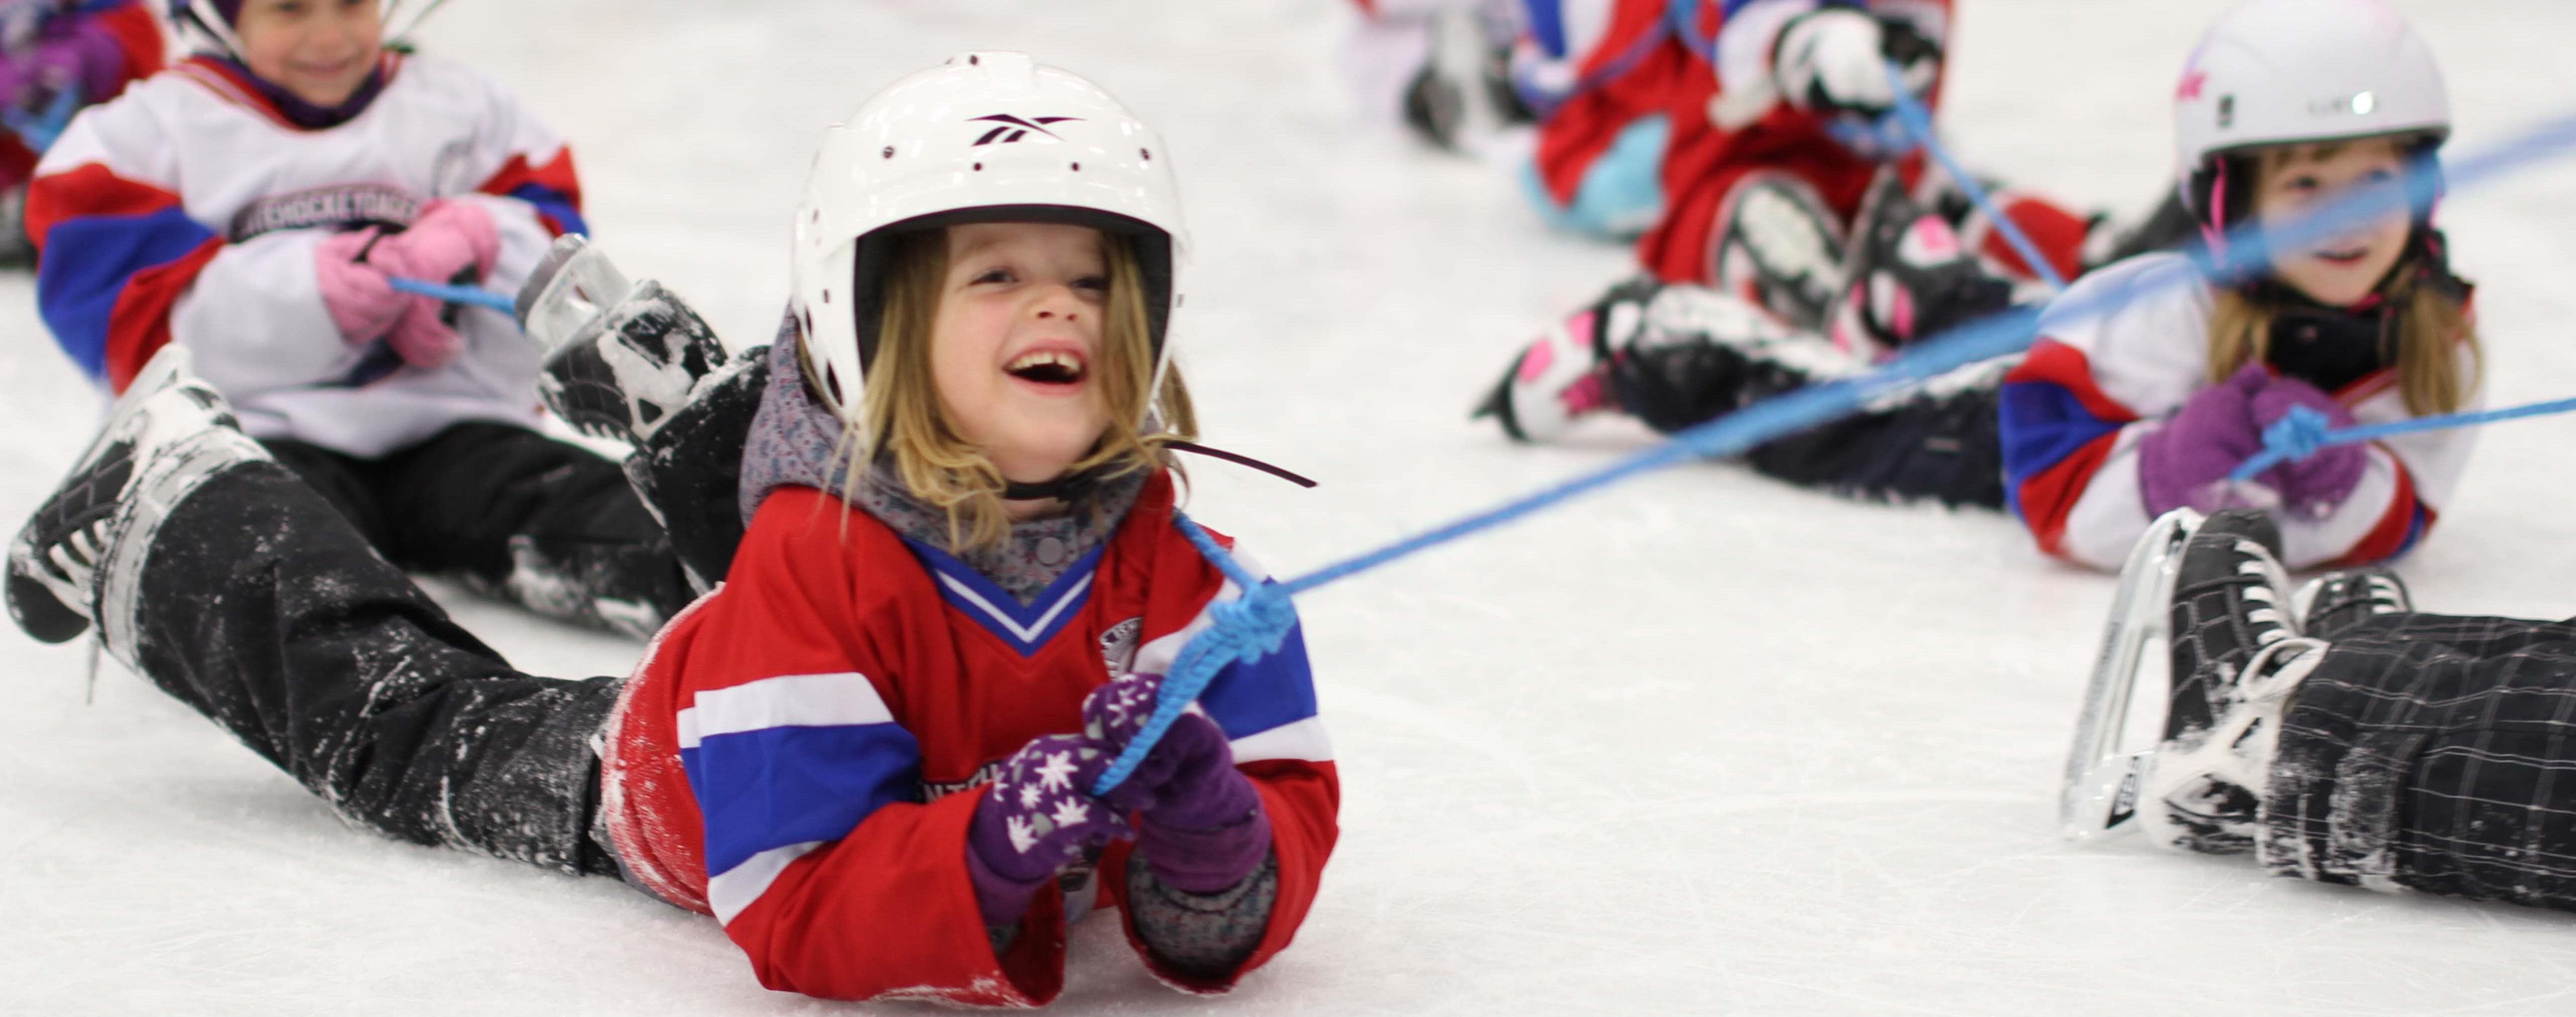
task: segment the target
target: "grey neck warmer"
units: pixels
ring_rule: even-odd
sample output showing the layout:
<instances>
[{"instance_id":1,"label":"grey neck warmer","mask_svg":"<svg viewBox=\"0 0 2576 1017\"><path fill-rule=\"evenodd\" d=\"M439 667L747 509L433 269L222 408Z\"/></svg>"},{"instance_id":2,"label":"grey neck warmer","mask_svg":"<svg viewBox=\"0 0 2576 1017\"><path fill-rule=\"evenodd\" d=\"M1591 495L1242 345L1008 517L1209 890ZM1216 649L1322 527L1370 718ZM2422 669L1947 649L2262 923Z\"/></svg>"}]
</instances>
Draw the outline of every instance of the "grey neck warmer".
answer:
<instances>
[{"instance_id":1,"label":"grey neck warmer","mask_svg":"<svg viewBox=\"0 0 2576 1017\"><path fill-rule=\"evenodd\" d=\"M845 462L837 456L843 428L839 417L814 399L803 381L795 324L791 315L765 354L770 374L745 447L740 486L740 509L746 525L766 494L779 486L805 486L843 494L847 501L906 537L954 555L1025 604L1113 534L1141 492L1146 474L1132 474L1099 483L1065 513L1013 523L1008 538L996 545L960 552L951 545L947 513L915 500L882 461L851 484Z\"/></svg>"}]
</instances>

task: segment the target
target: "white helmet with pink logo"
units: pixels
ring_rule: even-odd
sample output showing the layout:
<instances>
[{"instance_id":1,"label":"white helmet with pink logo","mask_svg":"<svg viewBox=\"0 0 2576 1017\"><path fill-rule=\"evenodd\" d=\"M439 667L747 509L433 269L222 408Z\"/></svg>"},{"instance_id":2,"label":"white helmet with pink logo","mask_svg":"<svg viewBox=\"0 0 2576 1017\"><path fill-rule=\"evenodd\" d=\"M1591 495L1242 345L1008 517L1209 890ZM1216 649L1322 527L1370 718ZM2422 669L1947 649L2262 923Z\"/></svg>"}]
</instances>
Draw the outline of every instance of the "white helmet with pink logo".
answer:
<instances>
[{"instance_id":1,"label":"white helmet with pink logo","mask_svg":"<svg viewBox=\"0 0 2576 1017\"><path fill-rule=\"evenodd\" d=\"M2250 150L2273 145L2393 136L2412 137L2427 151L2444 141L2452 124L2444 79L2425 44L2385 0L2248 0L2227 11L2205 34L2178 82L2174 103L2177 173L2186 205L2206 224L2221 228L2243 210L2244 174L2231 184L2226 161Z\"/></svg>"}]
</instances>

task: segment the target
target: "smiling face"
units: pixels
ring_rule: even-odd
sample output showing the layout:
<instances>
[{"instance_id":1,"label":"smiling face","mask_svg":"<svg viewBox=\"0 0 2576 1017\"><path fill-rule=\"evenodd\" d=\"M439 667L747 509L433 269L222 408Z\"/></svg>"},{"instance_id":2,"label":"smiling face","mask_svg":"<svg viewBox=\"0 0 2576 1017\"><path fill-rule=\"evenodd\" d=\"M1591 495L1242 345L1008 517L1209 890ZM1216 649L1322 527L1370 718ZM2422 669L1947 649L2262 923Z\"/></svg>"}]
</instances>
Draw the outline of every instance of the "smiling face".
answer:
<instances>
[{"instance_id":1,"label":"smiling face","mask_svg":"<svg viewBox=\"0 0 2576 1017\"><path fill-rule=\"evenodd\" d=\"M240 44L242 61L255 75L282 88L303 101L324 108L337 107L354 95L376 65L384 34L377 0L244 0L233 27Z\"/></svg>"},{"instance_id":2,"label":"smiling face","mask_svg":"<svg viewBox=\"0 0 2576 1017\"><path fill-rule=\"evenodd\" d=\"M962 439L980 448L1007 480L1035 483L1058 477L1095 447L1109 423L1109 406L1095 366L1102 364L1109 276L1100 233L1087 227L1036 223L983 223L951 227L947 232L947 263L932 324L930 370L946 418Z\"/></svg>"},{"instance_id":3,"label":"smiling face","mask_svg":"<svg viewBox=\"0 0 2576 1017\"><path fill-rule=\"evenodd\" d=\"M2336 144L2301 144L2263 153L2253 201L2256 220L2268 224L2300 214L2360 187L2394 185L2406 171L2405 152L2393 138L2376 138ZM2403 254L2412 226L2407 212L2402 206L2352 230L2298 248L2271 252L2271 274L2275 279L2328 306L2347 306L2368 297Z\"/></svg>"}]
</instances>

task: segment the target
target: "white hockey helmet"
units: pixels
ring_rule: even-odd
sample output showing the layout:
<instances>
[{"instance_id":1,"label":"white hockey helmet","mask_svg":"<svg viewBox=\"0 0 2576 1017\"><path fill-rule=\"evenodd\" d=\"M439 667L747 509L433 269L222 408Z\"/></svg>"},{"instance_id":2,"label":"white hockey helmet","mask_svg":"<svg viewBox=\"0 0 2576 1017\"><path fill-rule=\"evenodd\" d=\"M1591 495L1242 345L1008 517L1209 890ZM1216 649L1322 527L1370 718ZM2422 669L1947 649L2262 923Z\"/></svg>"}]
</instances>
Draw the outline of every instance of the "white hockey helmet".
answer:
<instances>
[{"instance_id":1,"label":"white hockey helmet","mask_svg":"<svg viewBox=\"0 0 2576 1017\"><path fill-rule=\"evenodd\" d=\"M828 128L795 218L791 283L805 362L827 405L847 421L858 422L866 368L874 353L888 243L895 234L979 220L1068 222L1131 236L1141 265L1156 367L1151 392L1158 392L1170 358L1169 319L1182 300L1179 285L1188 245L1169 155L1159 135L1091 81L1015 52L974 52L957 55L938 67L906 77L873 96L843 123Z\"/></svg>"},{"instance_id":2,"label":"white hockey helmet","mask_svg":"<svg viewBox=\"0 0 2576 1017\"><path fill-rule=\"evenodd\" d=\"M2425 44L2384 0L2247 0L2230 9L2208 30L2181 74L2174 100L2177 175L2185 203L2205 224L2219 228L2242 207L2252 181L2238 180L2239 194L2230 195L2225 161L2256 147L2396 135L2416 137L2428 151L2446 139L2452 122L2444 79Z\"/></svg>"}]
</instances>

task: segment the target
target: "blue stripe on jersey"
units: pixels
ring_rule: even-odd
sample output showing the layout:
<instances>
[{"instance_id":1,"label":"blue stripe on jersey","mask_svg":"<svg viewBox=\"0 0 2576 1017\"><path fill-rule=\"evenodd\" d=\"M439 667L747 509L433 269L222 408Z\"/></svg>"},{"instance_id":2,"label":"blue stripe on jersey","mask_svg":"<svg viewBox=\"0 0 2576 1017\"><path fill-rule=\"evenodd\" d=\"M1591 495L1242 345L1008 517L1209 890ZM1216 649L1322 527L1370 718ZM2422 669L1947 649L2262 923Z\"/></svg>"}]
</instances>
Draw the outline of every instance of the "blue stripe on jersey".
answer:
<instances>
[{"instance_id":1,"label":"blue stripe on jersey","mask_svg":"<svg viewBox=\"0 0 2576 1017\"><path fill-rule=\"evenodd\" d=\"M1105 546L1093 548L1026 604L959 559L931 545L906 537L904 542L931 573L943 597L952 607L970 617L1026 658L1045 646L1087 603Z\"/></svg>"},{"instance_id":2,"label":"blue stripe on jersey","mask_svg":"<svg viewBox=\"0 0 2576 1017\"><path fill-rule=\"evenodd\" d=\"M1239 739L1317 715L1318 709L1300 623L1292 627L1278 651L1249 662L1238 662L1221 669L1198 700L1200 705L1230 739Z\"/></svg>"},{"instance_id":3,"label":"blue stripe on jersey","mask_svg":"<svg viewBox=\"0 0 2576 1017\"><path fill-rule=\"evenodd\" d=\"M920 746L912 734L895 723L803 727L785 726L706 736L696 748L682 748L680 756L704 818L706 870L711 876L721 874L760 852L789 845L842 839L878 808L891 803L915 800L919 787Z\"/></svg>"},{"instance_id":4,"label":"blue stripe on jersey","mask_svg":"<svg viewBox=\"0 0 2576 1017\"><path fill-rule=\"evenodd\" d=\"M111 315L129 279L136 273L181 259L215 235L175 207L140 216L88 216L63 220L49 229L36 280L40 314L59 344L93 380L105 377Z\"/></svg>"},{"instance_id":5,"label":"blue stripe on jersey","mask_svg":"<svg viewBox=\"0 0 2576 1017\"><path fill-rule=\"evenodd\" d=\"M565 194L541 184L531 182L521 184L508 192L510 196L529 202L543 215L551 218L565 233L588 236L589 232L586 221Z\"/></svg>"},{"instance_id":6,"label":"blue stripe on jersey","mask_svg":"<svg viewBox=\"0 0 2576 1017\"><path fill-rule=\"evenodd\" d=\"M2022 515L2018 500L2019 490L2028 479L2051 468L2078 449L2123 426L2094 416L2073 392L2052 382L2024 381L2002 385L1999 396L1999 430L2006 475L2006 495L2009 509L2018 517Z\"/></svg>"}]
</instances>

